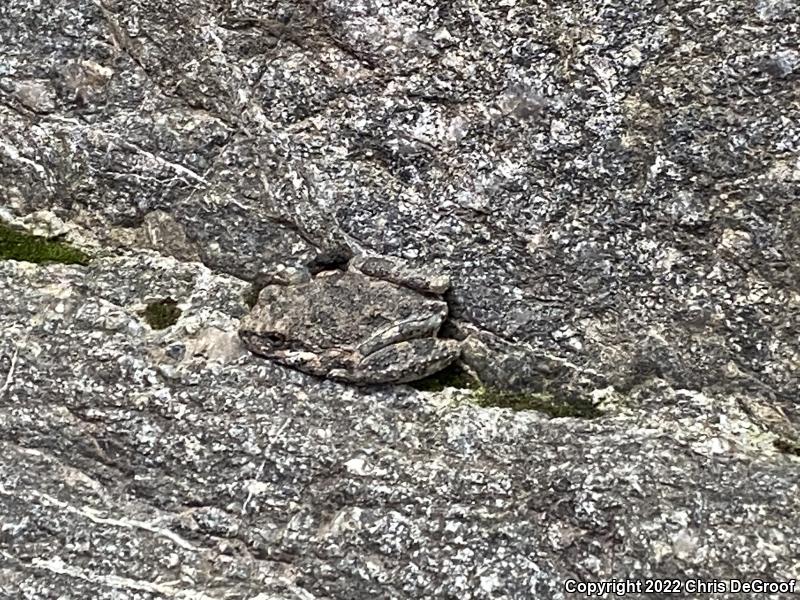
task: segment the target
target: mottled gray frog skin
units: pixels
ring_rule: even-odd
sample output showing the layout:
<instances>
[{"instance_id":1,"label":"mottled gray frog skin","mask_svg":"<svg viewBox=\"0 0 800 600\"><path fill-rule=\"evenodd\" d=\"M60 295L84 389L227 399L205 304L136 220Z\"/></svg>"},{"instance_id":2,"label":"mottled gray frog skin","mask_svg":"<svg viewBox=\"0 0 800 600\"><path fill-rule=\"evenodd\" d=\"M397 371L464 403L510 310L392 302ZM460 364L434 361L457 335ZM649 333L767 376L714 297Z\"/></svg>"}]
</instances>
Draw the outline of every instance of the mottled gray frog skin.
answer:
<instances>
[{"instance_id":1,"label":"mottled gray frog skin","mask_svg":"<svg viewBox=\"0 0 800 600\"><path fill-rule=\"evenodd\" d=\"M436 338L437 333L448 312L446 302L394 283L351 270L323 272L308 281L288 285L274 284L264 287L252 311L242 322L239 333L246 347L252 352L313 375L361 383L397 383L418 380L442 369L459 357L460 343L454 340Z\"/></svg>"}]
</instances>

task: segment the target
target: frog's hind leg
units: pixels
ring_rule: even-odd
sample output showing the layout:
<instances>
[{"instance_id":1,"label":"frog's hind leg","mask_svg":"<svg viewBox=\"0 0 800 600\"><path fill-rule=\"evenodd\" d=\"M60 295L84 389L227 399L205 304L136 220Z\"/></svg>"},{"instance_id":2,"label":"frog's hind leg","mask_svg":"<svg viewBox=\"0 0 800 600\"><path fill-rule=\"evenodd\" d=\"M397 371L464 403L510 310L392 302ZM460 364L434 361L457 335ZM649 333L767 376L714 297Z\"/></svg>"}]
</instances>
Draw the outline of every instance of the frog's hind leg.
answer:
<instances>
[{"instance_id":1,"label":"frog's hind leg","mask_svg":"<svg viewBox=\"0 0 800 600\"><path fill-rule=\"evenodd\" d=\"M359 362L355 371L358 379L366 383L406 383L427 377L445 368L460 356L460 343L455 340L448 340L429 337L404 341L384 347L369 355Z\"/></svg>"},{"instance_id":2,"label":"frog's hind leg","mask_svg":"<svg viewBox=\"0 0 800 600\"><path fill-rule=\"evenodd\" d=\"M362 356L368 356L388 346L401 342L435 335L442 322L442 317L436 313L427 317L414 320L409 320L393 324L376 332L356 348Z\"/></svg>"}]
</instances>

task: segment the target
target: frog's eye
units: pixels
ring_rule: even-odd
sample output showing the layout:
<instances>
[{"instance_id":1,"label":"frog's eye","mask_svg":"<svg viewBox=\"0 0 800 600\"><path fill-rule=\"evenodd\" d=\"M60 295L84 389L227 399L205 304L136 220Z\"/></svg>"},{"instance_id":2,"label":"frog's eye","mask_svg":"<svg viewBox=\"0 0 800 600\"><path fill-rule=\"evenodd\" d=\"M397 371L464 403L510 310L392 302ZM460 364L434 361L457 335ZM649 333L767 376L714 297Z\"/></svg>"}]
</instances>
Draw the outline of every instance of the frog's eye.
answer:
<instances>
[{"instance_id":1,"label":"frog's eye","mask_svg":"<svg viewBox=\"0 0 800 600\"><path fill-rule=\"evenodd\" d=\"M266 333L262 333L259 337L263 340L267 341L275 345L283 345L286 341L286 337L282 334L274 332L268 332Z\"/></svg>"},{"instance_id":2,"label":"frog's eye","mask_svg":"<svg viewBox=\"0 0 800 600\"><path fill-rule=\"evenodd\" d=\"M270 332L266 333L241 332L240 336L245 342L250 344L254 347L263 349L270 349L279 348L285 345L286 339L282 334Z\"/></svg>"}]
</instances>

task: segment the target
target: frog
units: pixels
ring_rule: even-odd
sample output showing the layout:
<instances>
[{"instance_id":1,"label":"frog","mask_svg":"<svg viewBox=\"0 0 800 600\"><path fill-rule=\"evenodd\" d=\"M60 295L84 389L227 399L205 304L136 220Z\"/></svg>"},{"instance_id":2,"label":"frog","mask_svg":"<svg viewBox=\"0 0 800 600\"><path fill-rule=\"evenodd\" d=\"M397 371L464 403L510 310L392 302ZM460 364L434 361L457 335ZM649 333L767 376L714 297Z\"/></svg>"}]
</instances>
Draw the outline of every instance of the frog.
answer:
<instances>
[{"instance_id":1,"label":"frog","mask_svg":"<svg viewBox=\"0 0 800 600\"><path fill-rule=\"evenodd\" d=\"M364 259L355 256L345 268L323 271L302 277L275 278L260 290L256 303L240 323L239 335L245 347L256 355L271 359L283 365L315 376L364 385L409 383L429 376L447 367L460 357L461 341L438 337L439 331L448 316L448 305L440 295L449 285L442 276L428 277L380 258Z\"/></svg>"}]
</instances>

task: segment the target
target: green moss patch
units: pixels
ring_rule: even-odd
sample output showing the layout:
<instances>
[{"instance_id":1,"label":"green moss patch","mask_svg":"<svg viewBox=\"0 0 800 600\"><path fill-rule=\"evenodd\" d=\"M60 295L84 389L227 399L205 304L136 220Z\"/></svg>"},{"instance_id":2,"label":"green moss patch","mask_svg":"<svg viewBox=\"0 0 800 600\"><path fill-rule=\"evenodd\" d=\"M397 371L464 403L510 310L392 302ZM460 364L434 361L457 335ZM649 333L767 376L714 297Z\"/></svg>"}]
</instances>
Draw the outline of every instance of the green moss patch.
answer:
<instances>
[{"instance_id":1,"label":"green moss patch","mask_svg":"<svg viewBox=\"0 0 800 600\"><path fill-rule=\"evenodd\" d=\"M78 249L61 242L52 241L44 237L36 236L0 223L0 260L14 260L38 263L88 264L90 257Z\"/></svg>"},{"instance_id":2,"label":"green moss patch","mask_svg":"<svg viewBox=\"0 0 800 600\"><path fill-rule=\"evenodd\" d=\"M473 395L473 401L481 407L492 407L509 408L515 411L532 410L538 411L546 414L553 418L560 417L595 418L603 414L591 402L581 399L562 399L546 392L514 392L484 387L476 391Z\"/></svg>"},{"instance_id":3,"label":"green moss patch","mask_svg":"<svg viewBox=\"0 0 800 600\"><path fill-rule=\"evenodd\" d=\"M147 307L141 314L150 327L155 330L160 330L171 326L176 323L182 312L177 306L176 301L170 298L150 303Z\"/></svg>"},{"instance_id":4,"label":"green moss patch","mask_svg":"<svg viewBox=\"0 0 800 600\"><path fill-rule=\"evenodd\" d=\"M476 389L480 387L479 383L465 371L456 365L452 365L426 378L410 383L411 386L420 391L439 392L448 387L452 387L462 389Z\"/></svg>"},{"instance_id":5,"label":"green moss patch","mask_svg":"<svg viewBox=\"0 0 800 600\"><path fill-rule=\"evenodd\" d=\"M440 392L447 388L471 390L471 394L466 399L481 407L492 407L509 408L515 411L535 410L553 417L595 418L604 414L588 400L579 398L563 398L546 391L537 392L533 391L519 392L484 386L456 364L451 366L428 377L410 384L415 389L428 392Z\"/></svg>"}]
</instances>

